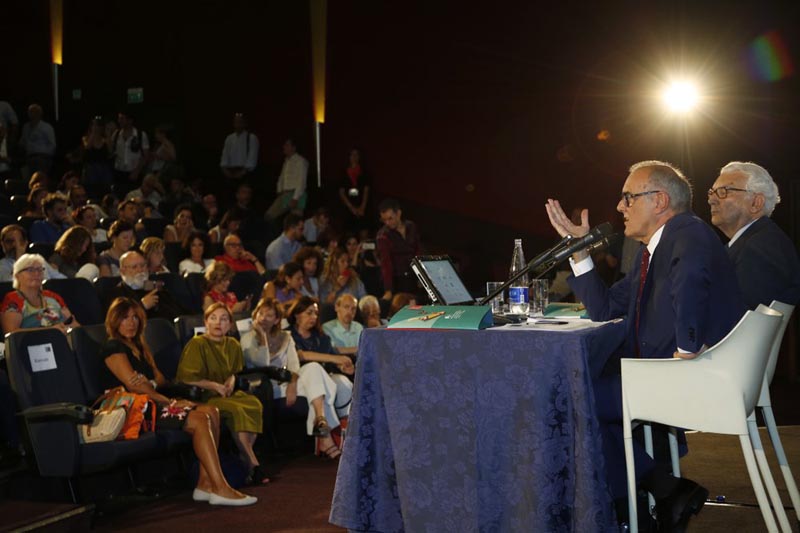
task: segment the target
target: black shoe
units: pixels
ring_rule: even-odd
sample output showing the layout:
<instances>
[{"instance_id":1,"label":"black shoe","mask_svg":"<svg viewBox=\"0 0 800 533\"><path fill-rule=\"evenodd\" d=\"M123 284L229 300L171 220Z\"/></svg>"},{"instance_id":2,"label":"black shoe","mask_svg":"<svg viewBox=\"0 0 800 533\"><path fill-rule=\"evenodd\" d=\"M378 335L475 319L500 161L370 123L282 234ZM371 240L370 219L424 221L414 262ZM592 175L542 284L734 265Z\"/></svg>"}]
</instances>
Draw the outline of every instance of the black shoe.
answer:
<instances>
[{"instance_id":1,"label":"black shoe","mask_svg":"<svg viewBox=\"0 0 800 533\"><path fill-rule=\"evenodd\" d=\"M705 503L708 496L708 490L693 481L684 478L680 478L675 488L667 497L657 500L656 511L659 532L680 533L685 532L690 517L700 511Z\"/></svg>"}]
</instances>

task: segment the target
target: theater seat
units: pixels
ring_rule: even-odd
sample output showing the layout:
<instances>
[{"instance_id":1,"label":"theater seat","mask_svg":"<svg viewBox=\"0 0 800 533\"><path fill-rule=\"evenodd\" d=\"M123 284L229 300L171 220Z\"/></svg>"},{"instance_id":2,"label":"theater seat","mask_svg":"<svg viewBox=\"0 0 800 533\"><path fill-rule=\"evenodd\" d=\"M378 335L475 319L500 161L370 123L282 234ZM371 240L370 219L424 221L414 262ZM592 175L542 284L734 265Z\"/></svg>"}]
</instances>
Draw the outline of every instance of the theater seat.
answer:
<instances>
[{"instance_id":1,"label":"theater seat","mask_svg":"<svg viewBox=\"0 0 800 533\"><path fill-rule=\"evenodd\" d=\"M91 420L91 416L87 416L87 400L76 358L67 341L67 337L57 328L34 328L15 331L6 337L6 357L11 384L18 400L39 474L46 477L67 477L72 489L71 479L79 475L109 470L119 466L130 464L147 457L157 455L161 446L153 433L146 433L134 441L118 441L90 444L80 444L77 424ZM72 491L73 501L76 494Z\"/></svg>"},{"instance_id":2,"label":"theater seat","mask_svg":"<svg viewBox=\"0 0 800 533\"><path fill-rule=\"evenodd\" d=\"M104 323L104 315L100 300L91 282L83 278L72 278L70 279L52 279L44 281L44 288L53 291L61 297L80 324L85 325Z\"/></svg>"}]
</instances>

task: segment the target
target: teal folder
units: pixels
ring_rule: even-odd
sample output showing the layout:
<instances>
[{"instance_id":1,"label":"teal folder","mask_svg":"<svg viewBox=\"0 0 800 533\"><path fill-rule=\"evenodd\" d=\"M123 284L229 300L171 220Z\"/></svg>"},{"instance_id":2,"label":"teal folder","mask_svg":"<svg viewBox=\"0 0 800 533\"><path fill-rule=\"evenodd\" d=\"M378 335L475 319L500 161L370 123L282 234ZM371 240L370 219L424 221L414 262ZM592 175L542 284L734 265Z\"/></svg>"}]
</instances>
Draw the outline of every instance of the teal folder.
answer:
<instances>
[{"instance_id":1,"label":"teal folder","mask_svg":"<svg viewBox=\"0 0 800 533\"><path fill-rule=\"evenodd\" d=\"M552 318L588 318L588 313L584 305L580 303L569 303L557 302L548 305L545 310L544 316Z\"/></svg>"},{"instance_id":2,"label":"teal folder","mask_svg":"<svg viewBox=\"0 0 800 533\"><path fill-rule=\"evenodd\" d=\"M490 306L443 306L439 305L421 306L416 306L407 306L398 311L392 318L387 327L391 329L454 329L477 330L493 326L493 318Z\"/></svg>"}]
</instances>

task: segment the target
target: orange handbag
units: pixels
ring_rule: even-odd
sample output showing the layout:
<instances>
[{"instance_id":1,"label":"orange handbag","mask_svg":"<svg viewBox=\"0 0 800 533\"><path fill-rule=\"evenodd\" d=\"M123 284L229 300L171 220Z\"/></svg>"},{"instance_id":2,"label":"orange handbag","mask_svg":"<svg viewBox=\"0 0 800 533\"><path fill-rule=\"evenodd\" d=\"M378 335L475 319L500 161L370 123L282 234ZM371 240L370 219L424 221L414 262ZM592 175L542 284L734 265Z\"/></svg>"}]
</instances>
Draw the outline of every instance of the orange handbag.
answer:
<instances>
[{"instance_id":1,"label":"orange handbag","mask_svg":"<svg viewBox=\"0 0 800 533\"><path fill-rule=\"evenodd\" d=\"M108 391L94 403L100 402L100 411L109 410L118 407L123 407L126 411L126 420L116 440L128 440L137 439L142 431L155 431L156 412L157 408L155 402L146 395L128 392L121 386Z\"/></svg>"}]
</instances>

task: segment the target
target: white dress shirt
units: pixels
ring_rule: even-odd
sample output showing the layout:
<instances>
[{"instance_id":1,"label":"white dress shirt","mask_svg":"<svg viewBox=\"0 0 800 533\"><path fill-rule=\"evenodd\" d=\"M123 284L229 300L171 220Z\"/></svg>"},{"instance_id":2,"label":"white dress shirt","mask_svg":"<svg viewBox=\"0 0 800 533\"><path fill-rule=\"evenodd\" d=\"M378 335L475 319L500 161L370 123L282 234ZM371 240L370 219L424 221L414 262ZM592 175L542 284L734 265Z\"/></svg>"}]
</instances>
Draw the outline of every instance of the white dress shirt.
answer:
<instances>
[{"instance_id":1,"label":"white dress shirt","mask_svg":"<svg viewBox=\"0 0 800 533\"><path fill-rule=\"evenodd\" d=\"M233 132L226 137L220 162L220 167L225 168L244 168L249 172L254 170L258 162L258 155L260 145L257 136L245 130L239 133Z\"/></svg>"}]
</instances>

